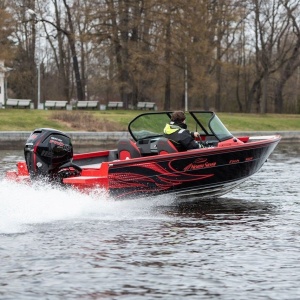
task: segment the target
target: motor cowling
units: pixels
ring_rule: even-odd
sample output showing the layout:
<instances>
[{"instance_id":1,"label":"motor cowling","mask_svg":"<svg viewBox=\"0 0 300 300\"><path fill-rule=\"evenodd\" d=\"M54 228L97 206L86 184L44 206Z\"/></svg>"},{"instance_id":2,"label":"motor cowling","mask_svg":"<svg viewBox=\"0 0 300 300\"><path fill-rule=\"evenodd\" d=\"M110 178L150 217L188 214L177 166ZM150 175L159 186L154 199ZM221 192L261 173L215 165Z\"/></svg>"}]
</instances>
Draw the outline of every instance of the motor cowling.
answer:
<instances>
[{"instance_id":1,"label":"motor cowling","mask_svg":"<svg viewBox=\"0 0 300 300\"><path fill-rule=\"evenodd\" d=\"M55 179L59 177L67 177L61 174L65 166L72 167L73 148L70 137L62 132L54 129L42 128L33 131L27 140L24 149L25 160L31 179L38 177L47 177L45 178Z\"/></svg>"}]
</instances>

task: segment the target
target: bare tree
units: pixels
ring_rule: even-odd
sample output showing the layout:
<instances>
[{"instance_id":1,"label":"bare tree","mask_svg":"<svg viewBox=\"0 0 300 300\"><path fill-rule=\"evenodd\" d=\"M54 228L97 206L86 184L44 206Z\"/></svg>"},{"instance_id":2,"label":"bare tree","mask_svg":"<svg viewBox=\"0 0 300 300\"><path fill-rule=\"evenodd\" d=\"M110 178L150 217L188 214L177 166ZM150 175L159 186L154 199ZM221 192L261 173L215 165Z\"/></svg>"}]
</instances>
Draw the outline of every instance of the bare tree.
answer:
<instances>
[{"instance_id":1,"label":"bare tree","mask_svg":"<svg viewBox=\"0 0 300 300\"><path fill-rule=\"evenodd\" d=\"M279 77L275 90L275 96L274 94L275 104L275 113L283 113L283 90L288 80L295 72L300 65L300 34L299 21L296 16L299 15L299 3L294 1L281 1L286 10L288 20L291 22L291 29L284 38L284 42L282 46L285 54L281 65Z\"/></svg>"},{"instance_id":2,"label":"bare tree","mask_svg":"<svg viewBox=\"0 0 300 300\"><path fill-rule=\"evenodd\" d=\"M272 1L266 2L255 0L253 2L255 37L255 76L248 96L247 111L251 111L253 100L257 103L256 112L266 113L268 110L268 104L267 102L270 97L269 87L270 83L271 75L281 72L283 66L286 65L286 61L290 61L289 54L291 51L288 45L291 28L290 23L290 19L291 15L283 13L282 1ZM277 103L275 103L276 111L280 110ZM289 77L287 72L285 82ZM278 87L278 89L282 91L282 86ZM300 53L295 53L296 57ZM275 100L279 97L275 95ZM290 1L284 1L287 3Z\"/></svg>"}]
</instances>

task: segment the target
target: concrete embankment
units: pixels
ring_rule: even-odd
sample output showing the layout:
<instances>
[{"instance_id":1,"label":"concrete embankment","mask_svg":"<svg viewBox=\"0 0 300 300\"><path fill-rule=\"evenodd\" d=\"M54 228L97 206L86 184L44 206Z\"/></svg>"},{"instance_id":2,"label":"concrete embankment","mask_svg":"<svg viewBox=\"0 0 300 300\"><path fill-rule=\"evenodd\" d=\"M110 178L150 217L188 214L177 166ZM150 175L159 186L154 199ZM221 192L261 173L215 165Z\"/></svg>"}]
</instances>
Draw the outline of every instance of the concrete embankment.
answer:
<instances>
[{"instance_id":1,"label":"concrete embankment","mask_svg":"<svg viewBox=\"0 0 300 300\"><path fill-rule=\"evenodd\" d=\"M64 132L71 137L73 145L82 147L99 146L99 147L114 144L122 137L130 137L130 134L127 132ZM26 141L32 132L28 131L2 131L0 134L0 149L15 149L24 146Z\"/></svg>"},{"instance_id":2,"label":"concrete embankment","mask_svg":"<svg viewBox=\"0 0 300 300\"><path fill-rule=\"evenodd\" d=\"M66 132L71 138L74 146L85 147L100 146L112 145L116 143L120 138L125 137L130 137L130 134L127 132ZM4 131L0 133L0 148L5 149L15 149L21 147L23 147L25 143L31 132L27 131ZM234 136L259 136L278 135L282 135L282 141L291 142L300 142L300 131L279 131L275 132L267 131L261 131L257 132L253 131L246 132L232 132Z\"/></svg>"}]
</instances>

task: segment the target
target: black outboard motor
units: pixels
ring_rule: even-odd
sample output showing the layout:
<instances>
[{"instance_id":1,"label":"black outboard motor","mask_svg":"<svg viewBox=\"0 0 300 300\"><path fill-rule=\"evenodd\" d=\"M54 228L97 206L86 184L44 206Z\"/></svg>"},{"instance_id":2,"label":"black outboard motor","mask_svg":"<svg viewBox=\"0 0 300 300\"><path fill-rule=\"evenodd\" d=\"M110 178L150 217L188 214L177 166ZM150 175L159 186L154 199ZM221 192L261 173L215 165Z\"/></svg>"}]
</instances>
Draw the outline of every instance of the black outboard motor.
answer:
<instances>
[{"instance_id":1,"label":"black outboard motor","mask_svg":"<svg viewBox=\"0 0 300 300\"><path fill-rule=\"evenodd\" d=\"M27 141L24 149L24 153L27 166L31 179L34 179L38 177L43 177L48 178L51 180L62 182L62 178L79 175L81 171L80 167L72 163L73 149L70 137L63 133L54 129L42 128L40 129L36 129L30 136Z\"/></svg>"}]
</instances>

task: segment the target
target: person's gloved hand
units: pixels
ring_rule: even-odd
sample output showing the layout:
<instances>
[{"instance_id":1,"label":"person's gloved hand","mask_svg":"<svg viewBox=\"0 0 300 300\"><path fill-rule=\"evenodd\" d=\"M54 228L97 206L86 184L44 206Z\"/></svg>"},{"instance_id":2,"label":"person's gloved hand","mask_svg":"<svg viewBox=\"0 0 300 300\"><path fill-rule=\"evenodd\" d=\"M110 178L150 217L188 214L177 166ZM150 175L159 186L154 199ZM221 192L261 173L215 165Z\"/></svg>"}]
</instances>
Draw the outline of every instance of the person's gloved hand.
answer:
<instances>
[{"instance_id":1,"label":"person's gloved hand","mask_svg":"<svg viewBox=\"0 0 300 300\"><path fill-rule=\"evenodd\" d=\"M200 134L198 132L194 132L194 134L193 132L194 138L200 137Z\"/></svg>"}]
</instances>

